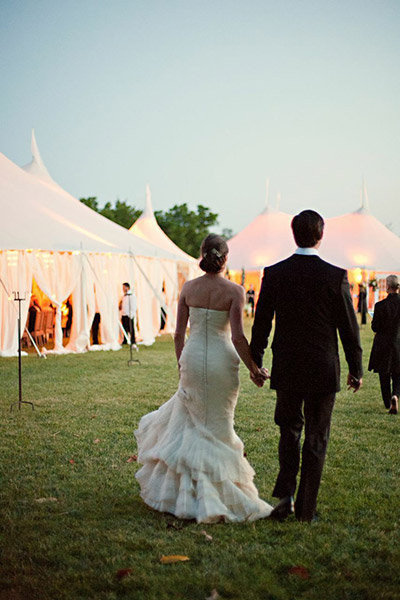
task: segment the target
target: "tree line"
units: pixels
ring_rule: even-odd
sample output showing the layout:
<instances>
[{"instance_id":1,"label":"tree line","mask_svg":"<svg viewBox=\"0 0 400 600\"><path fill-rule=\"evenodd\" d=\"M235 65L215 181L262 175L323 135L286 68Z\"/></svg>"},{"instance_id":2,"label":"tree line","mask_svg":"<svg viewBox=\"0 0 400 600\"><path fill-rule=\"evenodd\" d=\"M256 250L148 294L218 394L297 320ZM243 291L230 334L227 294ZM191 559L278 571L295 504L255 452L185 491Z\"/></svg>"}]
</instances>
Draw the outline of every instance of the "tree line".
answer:
<instances>
[{"instance_id":1,"label":"tree line","mask_svg":"<svg viewBox=\"0 0 400 600\"><path fill-rule=\"evenodd\" d=\"M173 242L184 251L196 258L199 254L199 250L202 239L210 233L211 228L215 228L218 224L219 215L206 206L199 204L195 210L191 210L185 202L184 204L176 205L166 211L154 211L155 216L160 227ZM100 208L97 197L79 198L82 203L109 219L128 229L141 215L142 211L124 201L118 199L114 204L107 202ZM223 229L221 234L228 240L233 234L231 229Z\"/></svg>"}]
</instances>

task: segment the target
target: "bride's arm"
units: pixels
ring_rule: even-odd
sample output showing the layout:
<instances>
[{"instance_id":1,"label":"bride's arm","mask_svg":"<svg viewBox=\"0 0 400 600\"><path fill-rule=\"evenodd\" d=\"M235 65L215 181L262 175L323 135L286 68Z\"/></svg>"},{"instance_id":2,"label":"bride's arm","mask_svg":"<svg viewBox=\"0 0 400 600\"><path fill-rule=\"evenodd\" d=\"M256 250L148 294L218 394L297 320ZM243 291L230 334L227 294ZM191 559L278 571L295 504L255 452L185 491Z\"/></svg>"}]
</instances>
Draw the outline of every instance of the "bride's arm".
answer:
<instances>
[{"instance_id":1,"label":"bride's arm","mask_svg":"<svg viewBox=\"0 0 400 600\"><path fill-rule=\"evenodd\" d=\"M189 315L189 309L186 303L185 294L185 286L183 286L179 300L178 305L176 327L174 335L175 352L178 363L184 346L185 340L186 331Z\"/></svg>"},{"instance_id":2,"label":"bride's arm","mask_svg":"<svg viewBox=\"0 0 400 600\"><path fill-rule=\"evenodd\" d=\"M243 313L245 301L245 293L244 289L239 287L235 290L234 297L232 301L229 314L230 320L232 338L232 342L241 359L249 370L253 379L264 379L264 378L259 368L253 360L248 342L244 334L243 325Z\"/></svg>"}]
</instances>

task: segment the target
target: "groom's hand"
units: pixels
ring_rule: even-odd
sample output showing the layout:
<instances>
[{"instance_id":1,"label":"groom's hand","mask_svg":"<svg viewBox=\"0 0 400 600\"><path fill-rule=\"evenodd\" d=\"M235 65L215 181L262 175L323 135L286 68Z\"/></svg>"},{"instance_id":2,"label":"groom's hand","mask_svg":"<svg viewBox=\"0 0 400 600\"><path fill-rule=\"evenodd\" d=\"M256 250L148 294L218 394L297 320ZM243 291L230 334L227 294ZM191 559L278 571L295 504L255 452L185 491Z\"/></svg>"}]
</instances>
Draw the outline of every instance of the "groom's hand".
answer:
<instances>
[{"instance_id":1,"label":"groom's hand","mask_svg":"<svg viewBox=\"0 0 400 600\"><path fill-rule=\"evenodd\" d=\"M250 372L250 379L256 386L262 388L266 380L270 377L269 374L268 370L264 368L260 368L262 369L258 369L258 371Z\"/></svg>"},{"instance_id":2,"label":"groom's hand","mask_svg":"<svg viewBox=\"0 0 400 600\"><path fill-rule=\"evenodd\" d=\"M353 389L353 393L355 393L361 388L362 384L362 378L358 379L349 373L348 376L347 380L348 390Z\"/></svg>"}]
</instances>

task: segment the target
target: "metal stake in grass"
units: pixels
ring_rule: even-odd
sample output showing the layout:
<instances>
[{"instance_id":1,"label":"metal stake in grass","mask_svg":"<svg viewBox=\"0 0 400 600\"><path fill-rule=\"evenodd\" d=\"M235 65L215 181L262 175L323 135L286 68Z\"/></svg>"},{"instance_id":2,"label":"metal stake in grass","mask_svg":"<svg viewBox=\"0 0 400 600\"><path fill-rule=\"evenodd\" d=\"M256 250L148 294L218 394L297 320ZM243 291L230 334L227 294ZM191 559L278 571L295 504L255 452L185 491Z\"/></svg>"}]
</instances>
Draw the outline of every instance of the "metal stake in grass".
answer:
<instances>
[{"instance_id":1,"label":"metal stake in grass","mask_svg":"<svg viewBox=\"0 0 400 600\"><path fill-rule=\"evenodd\" d=\"M130 358L127 363L129 367L130 366L131 366L135 363L141 364L139 359L134 359L133 356L133 318L131 318L131 293L128 292L128 297L129 315L129 319L130 349ZM137 347L136 345L136 349L137 351Z\"/></svg>"},{"instance_id":2,"label":"metal stake in grass","mask_svg":"<svg viewBox=\"0 0 400 600\"><path fill-rule=\"evenodd\" d=\"M26 301L26 296L21 297L18 291L13 293L14 297L14 301L18 302L18 363L19 385L19 401L13 402L10 406L10 411L12 411L14 405L17 404L20 411L22 403L28 404L32 406L32 410L34 410L34 404L31 402L22 400L22 372L21 349L21 302Z\"/></svg>"}]
</instances>

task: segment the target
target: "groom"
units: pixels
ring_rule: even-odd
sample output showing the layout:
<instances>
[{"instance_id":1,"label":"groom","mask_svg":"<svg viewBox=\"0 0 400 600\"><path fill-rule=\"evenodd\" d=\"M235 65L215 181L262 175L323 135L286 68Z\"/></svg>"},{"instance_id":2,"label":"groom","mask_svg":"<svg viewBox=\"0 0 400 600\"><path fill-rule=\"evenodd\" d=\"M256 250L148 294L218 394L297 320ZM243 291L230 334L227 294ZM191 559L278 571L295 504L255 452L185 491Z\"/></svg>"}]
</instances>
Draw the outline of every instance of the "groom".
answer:
<instances>
[{"instance_id":1,"label":"groom","mask_svg":"<svg viewBox=\"0 0 400 600\"><path fill-rule=\"evenodd\" d=\"M280 469L273 493L280 500L270 516L281 521L294 511L298 520L310 522L315 519L318 492L328 443L331 417L336 393L340 388L340 370L338 350L337 331L340 335L349 369L347 383L356 393L362 384L362 354L358 327L350 293L346 271L323 261L317 254L323 236L324 222L319 213L306 209L292 219L292 229L297 248L295 254L283 261L265 269L255 315L250 347L254 361L260 367L275 315L275 330L272 346L273 359L271 375L271 388L276 390L277 398L274 421L280 428L279 457ZM294 497L300 461L300 437L305 424L305 437L302 449L301 477L295 504Z\"/></svg>"}]
</instances>

